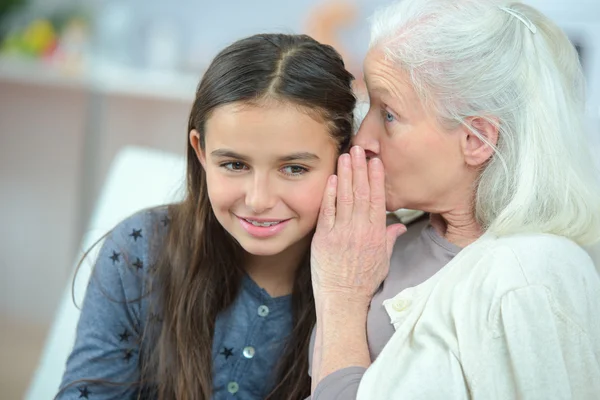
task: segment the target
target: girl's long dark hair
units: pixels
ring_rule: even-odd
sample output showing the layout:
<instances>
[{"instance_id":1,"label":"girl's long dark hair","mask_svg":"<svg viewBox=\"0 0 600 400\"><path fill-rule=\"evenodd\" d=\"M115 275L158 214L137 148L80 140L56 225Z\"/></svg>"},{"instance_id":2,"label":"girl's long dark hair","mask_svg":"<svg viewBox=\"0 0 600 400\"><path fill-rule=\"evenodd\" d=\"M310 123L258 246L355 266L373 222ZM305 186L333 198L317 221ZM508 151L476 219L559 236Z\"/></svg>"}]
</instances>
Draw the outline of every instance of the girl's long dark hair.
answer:
<instances>
[{"instance_id":1,"label":"girl's long dark hair","mask_svg":"<svg viewBox=\"0 0 600 400\"><path fill-rule=\"evenodd\" d=\"M162 319L155 343L144 358L142 370L142 385L152 387L159 400L209 400L212 393L212 343L217 315L232 303L239 291L243 272L243 251L236 241L224 230L214 215L208 198L205 174L192 146L187 142L187 189L184 201L169 207L170 228L153 269L151 298ZM338 143L340 152L347 150L352 135L355 98L351 89L352 76L345 68L341 57L332 47L321 44L306 35L262 34L237 41L219 53L208 68L199 85L189 119L188 133L194 129L200 133L200 144L204 147L205 123L216 108L232 102L259 103L264 100L287 102L308 110L328 124L330 134ZM309 338L315 321L315 314L310 276L308 253L297 271L292 296L293 328L279 363L275 386L268 399L304 399L310 395L310 379L308 375Z\"/></svg>"}]
</instances>

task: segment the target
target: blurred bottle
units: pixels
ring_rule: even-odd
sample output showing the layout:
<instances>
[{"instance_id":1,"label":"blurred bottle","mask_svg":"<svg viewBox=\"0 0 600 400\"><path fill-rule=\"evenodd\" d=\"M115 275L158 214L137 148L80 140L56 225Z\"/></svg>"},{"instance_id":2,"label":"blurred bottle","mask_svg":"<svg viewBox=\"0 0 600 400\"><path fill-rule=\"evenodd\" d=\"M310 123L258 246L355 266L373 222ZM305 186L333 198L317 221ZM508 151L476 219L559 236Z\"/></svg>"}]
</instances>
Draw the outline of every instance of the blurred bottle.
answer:
<instances>
[{"instance_id":1,"label":"blurred bottle","mask_svg":"<svg viewBox=\"0 0 600 400\"><path fill-rule=\"evenodd\" d=\"M135 24L136 20L133 5L126 0L109 1L100 9L96 23L96 44L95 48L96 55L104 63L133 67L139 64L139 56L136 52L136 28Z\"/></svg>"},{"instance_id":2,"label":"blurred bottle","mask_svg":"<svg viewBox=\"0 0 600 400\"><path fill-rule=\"evenodd\" d=\"M155 70L167 72L177 71L181 68L182 60L182 52L181 33L175 23L163 15L146 25L147 29L145 37L145 50L144 59L146 67Z\"/></svg>"}]
</instances>

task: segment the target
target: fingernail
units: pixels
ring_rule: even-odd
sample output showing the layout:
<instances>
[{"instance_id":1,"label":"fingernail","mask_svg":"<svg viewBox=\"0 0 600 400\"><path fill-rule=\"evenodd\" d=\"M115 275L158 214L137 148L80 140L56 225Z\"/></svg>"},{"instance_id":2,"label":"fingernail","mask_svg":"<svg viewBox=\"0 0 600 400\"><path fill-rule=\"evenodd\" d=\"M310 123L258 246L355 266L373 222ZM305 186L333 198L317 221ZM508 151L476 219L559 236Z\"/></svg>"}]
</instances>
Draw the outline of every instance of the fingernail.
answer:
<instances>
[{"instance_id":1,"label":"fingernail","mask_svg":"<svg viewBox=\"0 0 600 400\"><path fill-rule=\"evenodd\" d=\"M339 157L341 157L342 164L345 166L350 166L351 162L350 156L347 154L343 154Z\"/></svg>"},{"instance_id":2,"label":"fingernail","mask_svg":"<svg viewBox=\"0 0 600 400\"><path fill-rule=\"evenodd\" d=\"M373 158L369 161L372 165L375 164L381 164L381 160L378 158Z\"/></svg>"},{"instance_id":3,"label":"fingernail","mask_svg":"<svg viewBox=\"0 0 600 400\"><path fill-rule=\"evenodd\" d=\"M362 149L358 146L353 146L351 149L352 154L356 156L360 156L362 151Z\"/></svg>"}]
</instances>

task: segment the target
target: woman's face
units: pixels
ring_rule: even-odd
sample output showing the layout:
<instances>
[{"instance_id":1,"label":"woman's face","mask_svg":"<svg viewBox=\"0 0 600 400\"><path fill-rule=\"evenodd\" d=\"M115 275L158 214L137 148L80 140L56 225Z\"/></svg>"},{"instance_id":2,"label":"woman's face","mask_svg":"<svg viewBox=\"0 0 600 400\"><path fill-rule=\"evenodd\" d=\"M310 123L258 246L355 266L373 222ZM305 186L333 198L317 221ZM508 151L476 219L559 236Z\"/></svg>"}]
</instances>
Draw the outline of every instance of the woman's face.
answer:
<instances>
[{"instance_id":1,"label":"woman's face","mask_svg":"<svg viewBox=\"0 0 600 400\"><path fill-rule=\"evenodd\" d=\"M394 66L386 59L382 51L376 48L368 53L364 65L365 79L370 100L369 111L361 125L353 143L365 149L368 156L380 158L384 164L386 175L386 207L390 212L402 208L410 208L433 212L445 212L455 208L458 203L464 202L465 196L471 194L475 176L465 163L462 144L463 130L448 131L442 128L434 115L421 104L411 84L407 73Z\"/></svg>"},{"instance_id":2,"label":"woman's face","mask_svg":"<svg viewBox=\"0 0 600 400\"><path fill-rule=\"evenodd\" d=\"M337 158L337 145L330 135L326 124L316 120L298 106L282 103L268 103L263 106L234 103L222 106L213 111L206 124L205 149L197 152L206 172L208 192L211 204L218 221L240 244L245 250L254 255L276 255L307 238L315 227L327 178L333 173ZM199 147L194 142L192 130L192 146Z\"/></svg>"}]
</instances>

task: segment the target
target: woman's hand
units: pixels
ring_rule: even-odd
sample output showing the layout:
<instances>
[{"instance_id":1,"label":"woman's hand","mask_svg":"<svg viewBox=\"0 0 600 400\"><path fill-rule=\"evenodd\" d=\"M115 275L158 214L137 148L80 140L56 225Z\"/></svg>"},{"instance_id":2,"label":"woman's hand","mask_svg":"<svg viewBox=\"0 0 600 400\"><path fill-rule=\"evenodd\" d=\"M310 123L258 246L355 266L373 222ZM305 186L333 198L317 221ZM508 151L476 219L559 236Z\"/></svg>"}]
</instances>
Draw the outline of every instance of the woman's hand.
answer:
<instances>
[{"instance_id":1,"label":"woman's hand","mask_svg":"<svg viewBox=\"0 0 600 400\"><path fill-rule=\"evenodd\" d=\"M396 238L407 230L403 225L397 224L386 227L385 190L385 179L383 165L379 159L373 157L367 165L365 151L356 145L349 154L342 154L338 161L338 175L330 177L325 192L311 250L311 267L314 291L317 304L324 299L339 299L343 301L351 301L368 307L373 295L388 273L391 254Z\"/></svg>"},{"instance_id":2,"label":"woman's hand","mask_svg":"<svg viewBox=\"0 0 600 400\"><path fill-rule=\"evenodd\" d=\"M345 154L338 159L338 176L330 177L324 196L311 251L311 269L317 320L313 362L311 367L313 392L322 379L333 372L348 367L355 366L367 368L371 362L368 348L366 330L367 311L373 295L387 274L393 245L397 237L406 231L405 227L399 224L386 227L385 190L385 180L383 166L379 159L373 159L367 164L364 149L353 146L351 155Z\"/></svg>"}]
</instances>

